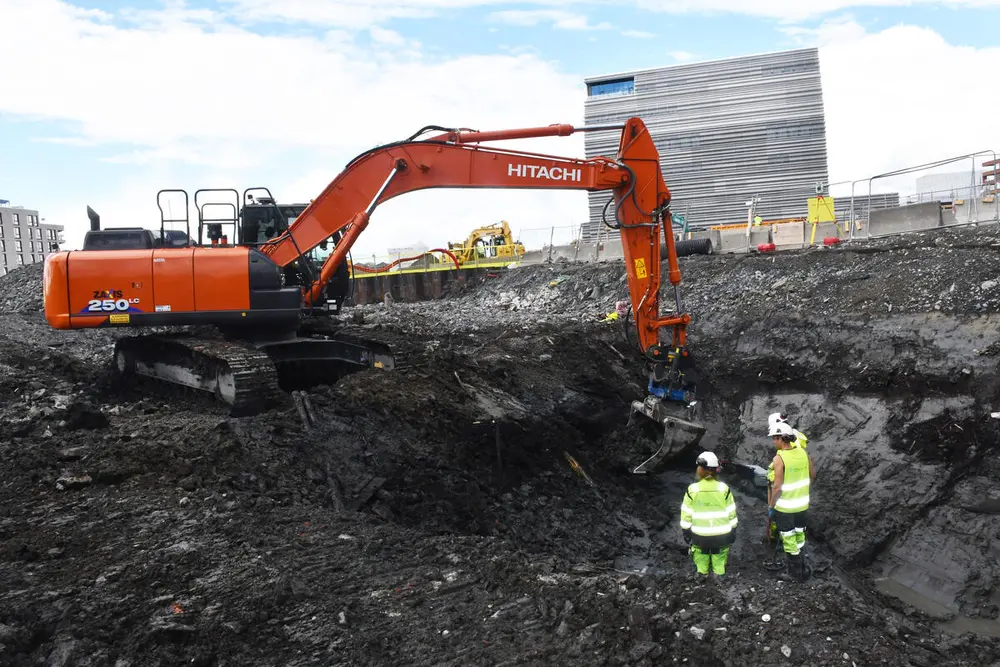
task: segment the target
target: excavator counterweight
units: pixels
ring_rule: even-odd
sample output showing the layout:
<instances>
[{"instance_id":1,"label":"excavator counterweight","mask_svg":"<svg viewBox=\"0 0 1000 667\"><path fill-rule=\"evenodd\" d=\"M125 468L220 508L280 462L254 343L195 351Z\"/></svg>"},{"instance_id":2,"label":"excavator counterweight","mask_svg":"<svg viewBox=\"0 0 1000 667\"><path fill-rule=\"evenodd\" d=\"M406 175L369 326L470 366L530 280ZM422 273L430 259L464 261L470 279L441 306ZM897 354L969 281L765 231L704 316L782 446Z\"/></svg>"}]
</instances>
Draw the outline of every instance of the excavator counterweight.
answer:
<instances>
[{"instance_id":1,"label":"excavator counterweight","mask_svg":"<svg viewBox=\"0 0 1000 667\"><path fill-rule=\"evenodd\" d=\"M346 342L333 324L328 332L316 332L316 319L336 314L345 300L349 252L380 204L405 193L431 188L569 189L612 192L604 223L620 233L638 350L648 375L649 396L632 409L664 427L668 434L654 456L634 470L641 474L694 443L705 430L689 420L695 382L685 335L690 316L682 310L679 288L681 278L669 211L671 196L662 176L658 152L641 118L631 118L621 124L576 128L564 125L481 132L428 126L405 140L376 147L354 158L336 178L307 205L280 206L269 193L255 199L245 190L242 203L236 190L198 190L193 197L198 214L197 235L191 235L187 192L163 189L156 197L162 215L158 233L137 228L100 229L99 217L90 210L92 227L81 250L55 253L46 258L44 284L45 315L53 328L204 326L218 331L219 336L149 335L122 339L115 353L115 365L123 376L152 378L211 393L238 412L265 409L282 395L278 389L283 369L320 370L318 382L335 380L338 369L392 368L392 351L371 341ZM508 149L483 143L611 130L621 133L616 157L570 158ZM674 313L660 315L661 241L665 241L669 283L673 285ZM164 195L183 196L183 218L169 217L161 199ZM184 230L166 229L183 222ZM204 201L208 194L223 200Z\"/></svg>"}]
</instances>

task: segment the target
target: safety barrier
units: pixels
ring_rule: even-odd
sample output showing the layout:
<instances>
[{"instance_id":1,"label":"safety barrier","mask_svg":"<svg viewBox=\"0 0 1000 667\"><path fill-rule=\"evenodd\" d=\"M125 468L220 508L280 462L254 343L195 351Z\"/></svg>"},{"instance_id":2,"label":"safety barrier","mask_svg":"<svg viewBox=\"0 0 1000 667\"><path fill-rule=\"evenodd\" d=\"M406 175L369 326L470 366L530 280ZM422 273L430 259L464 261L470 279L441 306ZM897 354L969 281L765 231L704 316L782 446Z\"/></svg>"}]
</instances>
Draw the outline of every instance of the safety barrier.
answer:
<instances>
[{"instance_id":1,"label":"safety barrier","mask_svg":"<svg viewBox=\"0 0 1000 667\"><path fill-rule=\"evenodd\" d=\"M977 152L895 170L861 179L826 184L827 198L835 201L835 220L818 222L803 201L803 217L764 221L759 225L743 222L697 229L697 220L688 220L696 227L677 235L683 240L710 239L713 252L724 253L795 250L810 247L824 247L905 233L980 224L1000 224L1000 162L994 149ZM583 234L583 225L554 225L545 227L518 229L514 239L524 245L525 252L514 261L499 261L495 258L479 257L463 264L463 268L498 269L563 261L596 262L623 259L623 250L618 232L603 226L595 233ZM400 263L384 271L422 272L455 270L441 262L424 259L405 266ZM389 265L395 258L373 258L363 263ZM956 180L955 173L967 173L967 178ZM358 278L367 277L356 272Z\"/></svg>"}]
</instances>

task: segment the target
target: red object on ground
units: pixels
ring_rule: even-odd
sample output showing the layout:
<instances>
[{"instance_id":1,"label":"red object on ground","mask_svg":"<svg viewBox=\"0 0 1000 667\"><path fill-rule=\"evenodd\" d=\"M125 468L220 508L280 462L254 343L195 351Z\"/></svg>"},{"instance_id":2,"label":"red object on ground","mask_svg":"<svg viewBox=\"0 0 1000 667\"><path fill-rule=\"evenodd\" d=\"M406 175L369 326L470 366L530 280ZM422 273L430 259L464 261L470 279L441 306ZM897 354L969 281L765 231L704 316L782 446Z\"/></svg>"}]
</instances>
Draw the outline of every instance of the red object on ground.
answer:
<instances>
[{"instance_id":1,"label":"red object on ground","mask_svg":"<svg viewBox=\"0 0 1000 667\"><path fill-rule=\"evenodd\" d=\"M840 239L837 237L826 237L822 240L825 246L835 245L840 243Z\"/></svg>"},{"instance_id":2,"label":"red object on ground","mask_svg":"<svg viewBox=\"0 0 1000 667\"><path fill-rule=\"evenodd\" d=\"M774 243L768 243L764 244L759 244L756 249L760 252L770 252L775 250L776 246Z\"/></svg>"}]
</instances>

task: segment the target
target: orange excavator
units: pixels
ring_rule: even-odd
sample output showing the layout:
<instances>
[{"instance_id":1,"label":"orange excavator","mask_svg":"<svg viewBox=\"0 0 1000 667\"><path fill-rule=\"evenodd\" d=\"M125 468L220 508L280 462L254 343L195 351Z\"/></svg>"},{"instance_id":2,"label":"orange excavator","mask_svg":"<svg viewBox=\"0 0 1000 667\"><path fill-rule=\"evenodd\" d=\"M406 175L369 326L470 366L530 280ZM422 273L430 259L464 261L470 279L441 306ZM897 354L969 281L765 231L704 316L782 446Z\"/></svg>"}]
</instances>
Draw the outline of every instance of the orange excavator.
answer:
<instances>
[{"instance_id":1,"label":"orange excavator","mask_svg":"<svg viewBox=\"0 0 1000 667\"><path fill-rule=\"evenodd\" d=\"M114 351L115 367L123 378L144 377L212 393L236 415L270 409L284 394L282 379L318 369L330 380L325 366L392 369L395 361L389 348L369 341L350 340L309 325L324 313L329 289L343 269L349 253L379 204L406 193L431 188L571 189L614 193L604 213L604 223L620 232L638 345L648 372L648 396L633 403L630 415L641 414L662 426L664 435L656 454L633 470L638 473L650 472L659 462L697 443L705 428L689 420L694 401L694 367L687 347L686 328L692 318L682 310L679 288L681 279L669 210L671 196L662 175L656 147L642 119L633 117L623 124L579 127L564 124L498 131L478 131L427 126L405 140L372 148L351 160L343 171L287 225L277 225L271 237L220 234L220 223L199 213L197 242L188 230L171 238L162 215L159 236L136 228L92 229L82 250L49 254L44 267L45 319L56 329L207 326L223 336L195 335L188 332L119 337ZM512 150L487 143L614 129L622 130L617 156L579 159ZM661 238L665 240L675 308L672 313L660 314ZM321 246L333 250L319 262L315 250ZM669 330L670 342L660 343L660 329ZM211 244L200 243L206 228Z\"/></svg>"}]
</instances>

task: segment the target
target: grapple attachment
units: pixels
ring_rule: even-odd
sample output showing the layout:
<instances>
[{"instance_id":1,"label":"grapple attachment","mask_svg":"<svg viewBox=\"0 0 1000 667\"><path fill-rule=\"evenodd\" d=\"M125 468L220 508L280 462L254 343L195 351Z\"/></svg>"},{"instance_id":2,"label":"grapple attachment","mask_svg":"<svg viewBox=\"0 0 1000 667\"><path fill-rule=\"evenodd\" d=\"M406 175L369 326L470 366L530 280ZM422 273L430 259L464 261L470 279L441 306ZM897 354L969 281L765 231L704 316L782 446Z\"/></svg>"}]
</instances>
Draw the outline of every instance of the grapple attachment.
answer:
<instances>
[{"instance_id":1,"label":"grapple attachment","mask_svg":"<svg viewBox=\"0 0 1000 667\"><path fill-rule=\"evenodd\" d=\"M699 443L705 432L704 426L679 416L687 407L667 401L655 395L648 395L644 401L632 401L630 420L638 413L656 422L664 431L658 450L648 459L634 469L633 474L644 474L654 471L662 462L670 460Z\"/></svg>"}]
</instances>

